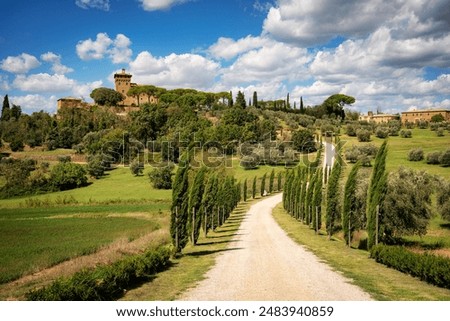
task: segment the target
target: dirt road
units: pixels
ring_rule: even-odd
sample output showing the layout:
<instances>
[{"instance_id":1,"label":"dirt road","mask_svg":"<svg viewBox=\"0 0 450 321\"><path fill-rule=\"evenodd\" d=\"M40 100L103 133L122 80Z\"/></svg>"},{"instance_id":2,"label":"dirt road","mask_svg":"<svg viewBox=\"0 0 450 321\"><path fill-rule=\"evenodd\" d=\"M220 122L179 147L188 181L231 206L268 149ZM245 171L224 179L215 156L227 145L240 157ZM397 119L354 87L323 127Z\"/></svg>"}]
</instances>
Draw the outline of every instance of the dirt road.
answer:
<instances>
[{"instance_id":1,"label":"dirt road","mask_svg":"<svg viewBox=\"0 0 450 321\"><path fill-rule=\"evenodd\" d=\"M352 284L340 274L335 272L311 253L291 240L272 218L271 211L282 199L282 195L278 194L267 198L252 206L246 216L234 240L230 245L228 250L218 256L215 265L206 275L206 279L202 281L194 288L187 291L178 299L185 300L207 301L212 300L250 300L254 301L267 300L273 301L292 300L371 300L370 296Z\"/></svg>"}]
</instances>

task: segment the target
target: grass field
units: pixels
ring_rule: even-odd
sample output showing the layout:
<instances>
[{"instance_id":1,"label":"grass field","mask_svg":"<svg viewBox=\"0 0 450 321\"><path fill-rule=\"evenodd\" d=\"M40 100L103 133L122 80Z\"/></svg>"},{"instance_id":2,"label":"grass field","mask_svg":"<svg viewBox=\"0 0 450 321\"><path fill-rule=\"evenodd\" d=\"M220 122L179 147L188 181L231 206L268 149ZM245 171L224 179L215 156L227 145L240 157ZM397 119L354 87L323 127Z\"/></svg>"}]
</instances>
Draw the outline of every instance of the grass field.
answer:
<instances>
[{"instance_id":1,"label":"grass field","mask_svg":"<svg viewBox=\"0 0 450 321\"><path fill-rule=\"evenodd\" d=\"M407 159L408 152L412 149L417 148L422 148L425 155L430 152L439 151L444 151L450 147L450 133L446 132L445 136L439 137L434 132L429 129L416 129L412 129L412 138L403 138L399 136L393 136L388 138L388 145L387 168L388 171L397 169L400 166L408 167L417 170L424 170L431 174L440 176L450 181L450 167L444 167L437 165L428 165L425 160L418 162L412 162ZM359 143L356 137L350 137L346 135L341 135L341 141L345 142L344 149L355 145L368 144L366 143ZM370 143L380 146L384 140L376 137L372 134Z\"/></svg>"}]
</instances>

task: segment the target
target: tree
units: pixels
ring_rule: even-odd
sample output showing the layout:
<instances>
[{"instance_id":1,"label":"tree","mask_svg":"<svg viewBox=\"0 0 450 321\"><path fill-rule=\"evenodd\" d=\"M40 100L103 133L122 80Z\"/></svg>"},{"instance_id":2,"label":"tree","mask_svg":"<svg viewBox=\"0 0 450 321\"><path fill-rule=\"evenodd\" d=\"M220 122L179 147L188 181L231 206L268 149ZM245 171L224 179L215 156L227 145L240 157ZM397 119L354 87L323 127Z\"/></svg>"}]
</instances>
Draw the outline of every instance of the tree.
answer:
<instances>
[{"instance_id":1,"label":"tree","mask_svg":"<svg viewBox=\"0 0 450 321\"><path fill-rule=\"evenodd\" d=\"M17 105L13 104L13 105L10 110L10 118L15 120L18 121L22 113L21 107Z\"/></svg>"},{"instance_id":2,"label":"tree","mask_svg":"<svg viewBox=\"0 0 450 321\"><path fill-rule=\"evenodd\" d=\"M255 199L256 197L256 182L257 180L256 175L253 180L252 189L252 198Z\"/></svg>"},{"instance_id":3,"label":"tree","mask_svg":"<svg viewBox=\"0 0 450 321\"><path fill-rule=\"evenodd\" d=\"M286 108L289 109L291 108L290 103L290 97L289 93L287 93L286 102Z\"/></svg>"},{"instance_id":4,"label":"tree","mask_svg":"<svg viewBox=\"0 0 450 321\"><path fill-rule=\"evenodd\" d=\"M10 118L10 107L8 95L5 95L3 102L2 110L0 120L3 121L8 121Z\"/></svg>"},{"instance_id":5,"label":"tree","mask_svg":"<svg viewBox=\"0 0 450 321\"><path fill-rule=\"evenodd\" d=\"M271 194L274 190L274 185L275 173L273 168L270 174L269 181L269 194Z\"/></svg>"},{"instance_id":6,"label":"tree","mask_svg":"<svg viewBox=\"0 0 450 321\"><path fill-rule=\"evenodd\" d=\"M196 245L200 233L200 229L202 224L202 214L200 210L202 202L202 198L204 193L204 185L205 177L208 169L204 166L195 174L194 180L190 189L189 198L189 207L188 226L188 230L190 233L190 237L192 244Z\"/></svg>"},{"instance_id":7,"label":"tree","mask_svg":"<svg viewBox=\"0 0 450 321\"><path fill-rule=\"evenodd\" d=\"M340 163L339 158L336 158L335 162L331 171L328 183L326 199L327 199L326 206L326 227L330 240L335 230L335 225L338 219L340 218L339 181L341 174L342 167Z\"/></svg>"},{"instance_id":8,"label":"tree","mask_svg":"<svg viewBox=\"0 0 450 321\"><path fill-rule=\"evenodd\" d=\"M318 168L315 173L316 177L316 181L314 185L314 189L312 201L312 207L313 211L312 220L312 225L313 227L316 231L317 234L321 227L321 212L322 196L323 190L322 192L323 184L323 172L322 168Z\"/></svg>"},{"instance_id":9,"label":"tree","mask_svg":"<svg viewBox=\"0 0 450 321\"><path fill-rule=\"evenodd\" d=\"M245 109L246 107L246 102L244 94L240 91L238 91L236 98L235 106L240 107Z\"/></svg>"},{"instance_id":10,"label":"tree","mask_svg":"<svg viewBox=\"0 0 450 321\"><path fill-rule=\"evenodd\" d=\"M258 100L257 93L258 92L254 91L253 96L253 106L256 108L258 108Z\"/></svg>"},{"instance_id":11,"label":"tree","mask_svg":"<svg viewBox=\"0 0 450 321\"><path fill-rule=\"evenodd\" d=\"M386 164L387 148L387 141L384 141L379 149L375 159L374 165L368 191L367 204L366 208L368 240L368 248L369 250L378 243L380 232L381 213L383 202L386 194L387 184Z\"/></svg>"},{"instance_id":12,"label":"tree","mask_svg":"<svg viewBox=\"0 0 450 321\"><path fill-rule=\"evenodd\" d=\"M125 97L120 93L112 89L102 87L93 90L90 95L91 98L94 99L95 103L102 106L115 106L121 101L125 99Z\"/></svg>"},{"instance_id":13,"label":"tree","mask_svg":"<svg viewBox=\"0 0 450 321\"><path fill-rule=\"evenodd\" d=\"M262 177L261 182L260 193L261 197L265 196L266 192L266 173L264 173L264 175Z\"/></svg>"},{"instance_id":14,"label":"tree","mask_svg":"<svg viewBox=\"0 0 450 321\"><path fill-rule=\"evenodd\" d=\"M202 198L202 203L201 210L203 217L203 229L206 236L209 229L215 229L214 222L215 222L213 214L217 212L216 207L218 187L218 180L217 175L213 174L208 177L208 179L204 191Z\"/></svg>"},{"instance_id":15,"label":"tree","mask_svg":"<svg viewBox=\"0 0 450 321\"><path fill-rule=\"evenodd\" d=\"M277 179L277 191L281 191L282 189L282 173L280 172L278 172Z\"/></svg>"},{"instance_id":16,"label":"tree","mask_svg":"<svg viewBox=\"0 0 450 321\"><path fill-rule=\"evenodd\" d=\"M187 154L184 154L181 159L175 177L173 184L172 198L170 231L173 244L175 247L175 254L181 253L182 250L186 245L188 241L188 233L187 229L188 213L189 171L189 158Z\"/></svg>"},{"instance_id":17,"label":"tree","mask_svg":"<svg viewBox=\"0 0 450 321\"><path fill-rule=\"evenodd\" d=\"M153 187L157 189L171 189L172 187L172 179L173 173L172 173L174 166L174 165L170 163L171 164L165 165L167 166L159 167L154 169L148 174L150 182L151 182Z\"/></svg>"},{"instance_id":18,"label":"tree","mask_svg":"<svg viewBox=\"0 0 450 321\"><path fill-rule=\"evenodd\" d=\"M344 194L343 206L342 213L342 224L344 235L344 239L349 247L351 243L351 236L356 226L355 222L357 221L357 207L358 203L356 198L357 184L357 178L358 172L362 164L358 162L353 167L348 177L345 185Z\"/></svg>"},{"instance_id":19,"label":"tree","mask_svg":"<svg viewBox=\"0 0 450 321\"><path fill-rule=\"evenodd\" d=\"M139 159L137 156L130 164L130 169L131 173L135 176L139 176L142 175L144 168L144 164L142 161L141 163Z\"/></svg>"},{"instance_id":20,"label":"tree","mask_svg":"<svg viewBox=\"0 0 450 321\"><path fill-rule=\"evenodd\" d=\"M431 195L434 188L434 182L432 177L424 171L416 171L402 167L400 167L397 171L390 173L388 177L386 195L382 205L384 214L382 220L380 231L380 235L384 243L391 243L400 236L407 235L417 235L422 236L426 234L429 221L432 215L431 208Z\"/></svg>"},{"instance_id":21,"label":"tree","mask_svg":"<svg viewBox=\"0 0 450 321\"><path fill-rule=\"evenodd\" d=\"M302 97L300 99L300 114L305 114L305 110Z\"/></svg>"},{"instance_id":22,"label":"tree","mask_svg":"<svg viewBox=\"0 0 450 321\"><path fill-rule=\"evenodd\" d=\"M436 122L434 123L441 122L445 121L445 119L442 114L438 113L440 114L433 115L431 118L431 122Z\"/></svg>"},{"instance_id":23,"label":"tree","mask_svg":"<svg viewBox=\"0 0 450 321\"><path fill-rule=\"evenodd\" d=\"M67 190L83 186L87 184L87 179L86 175L87 173L85 169L82 165L70 162L60 162L52 168L50 175L50 180L52 184L56 189L61 190Z\"/></svg>"},{"instance_id":24,"label":"tree","mask_svg":"<svg viewBox=\"0 0 450 321\"><path fill-rule=\"evenodd\" d=\"M243 189L243 199L245 203L247 200L247 179L244 180Z\"/></svg>"},{"instance_id":25,"label":"tree","mask_svg":"<svg viewBox=\"0 0 450 321\"><path fill-rule=\"evenodd\" d=\"M105 171L105 166L103 160L103 156L99 154L95 155L89 155L88 158L87 168L87 172L90 176L95 178L97 179L103 176Z\"/></svg>"},{"instance_id":26,"label":"tree","mask_svg":"<svg viewBox=\"0 0 450 321\"><path fill-rule=\"evenodd\" d=\"M337 117L341 117L343 120L345 117L344 106L349 105L355 103L355 98L353 97L342 94L334 94L326 99L323 103L322 105L325 109L327 114L330 115L334 115Z\"/></svg>"},{"instance_id":27,"label":"tree","mask_svg":"<svg viewBox=\"0 0 450 321\"><path fill-rule=\"evenodd\" d=\"M301 129L293 133L292 139L294 148L298 151L308 153L316 151L316 143L315 141L314 134L311 130L307 129Z\"/></svg>"},{"instance_id":28,"label":"tree","mask_svg":"<svg viewBox=\"0 0 450 321\"><path fill-rule=\"evenodd\" d=\"M448 221L450 221L450 182L449 182L445 180L441 180L439 183L438 189L437 206L438 211L442 218Z\"/></svg>"},{"instance_id":29,"label":"tree","mask_svg":"<svg viewBox=\"0 0 450 321\"><path fill-rule=\"evenodd\" d=\"M446 149L443 153L440 154L439 161L440 165L444 167L450 167L450 149Z\"/></svg>"}]
</instances>

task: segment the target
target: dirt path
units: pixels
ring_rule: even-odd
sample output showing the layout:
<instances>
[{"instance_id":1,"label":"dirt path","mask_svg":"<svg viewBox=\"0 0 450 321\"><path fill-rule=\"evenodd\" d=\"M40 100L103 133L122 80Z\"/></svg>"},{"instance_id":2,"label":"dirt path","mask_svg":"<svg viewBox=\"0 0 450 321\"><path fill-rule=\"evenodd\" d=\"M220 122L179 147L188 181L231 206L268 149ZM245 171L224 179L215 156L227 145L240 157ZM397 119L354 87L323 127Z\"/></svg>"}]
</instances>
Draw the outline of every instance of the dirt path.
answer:
<instances>
[{"instance_id":1,"label":"dirt path","mask_svg":"<svg viewBox=\"0 0 450 321\"><path fill-rule=\"evenodd\" d=\"M348 280L320 261L317 257L300 246L290 239L274 220L271 214L272 209L282 200L282 195L278 194L267 198L252 206L246 216L234 240L230 245L228 250L217 257L216 264L207 274L205 279L194 288L189 290L181 296L179 300L250 300L254 301L265 300L275 301L290 300L371 300L370 296L354 285L350 284Z\"/></svg>"}]
</instances>

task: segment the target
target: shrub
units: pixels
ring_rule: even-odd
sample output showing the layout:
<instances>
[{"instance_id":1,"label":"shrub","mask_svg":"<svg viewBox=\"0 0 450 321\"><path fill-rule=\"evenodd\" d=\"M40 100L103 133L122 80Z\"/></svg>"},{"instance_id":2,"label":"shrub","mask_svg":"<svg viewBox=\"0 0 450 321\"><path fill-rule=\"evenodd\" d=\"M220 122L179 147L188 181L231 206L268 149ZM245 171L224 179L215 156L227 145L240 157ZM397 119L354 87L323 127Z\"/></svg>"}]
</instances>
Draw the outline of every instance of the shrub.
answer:
<instances>
[{"instance_id":1,"label":"shrub","mask_svg":"<svg viewBox=\"0 0 450 321\"><path fill-rule=\"evenodd\" d=\"M378 127L375 133L376 137L383 139L388 137L390 131L388 127Z\"/></svg>"},{"instance_id":2,"label":"shrub","mask_svg":"<svg viewBox=\"0 0 450 321\"><path fill-rule=\"evenodd\" d=\"M162 247L156 250L148 250L144 254L131 256L109 265L100 266L94 269L86 269L76 273L71 278L62 278L58 279L48 286L40 289L30 291L26 295L27 299L33 301L95 301L114 300L120 298L126 289L134 285L144 281L149 280L151 276L163 270L168 267L170 256L170 250L166 247Z\"/></svg>"},{"instance_id":3,"label":"shrub","mask_svg":"<svg viewBox=\"0 0 450 321\"><path fill-rule=\"evenodd\" d=\"M61 163L66 163L71 162L71 156L67 155L61 155L57 157L58 161Z\"/></svg>"},{"instance_id":4,"label":"shrub","mask_svg":"<svg viewBox=\"0 0 450 321\"><path fill-rule=\"evenodd\" d=\"M368 142L370 141L370 137L371 135L370 131L369 131L365 129L358 129L356 135L358 139L359 142Z\"/></svg>"},{"instance_id":5,"label":"shrub","mask_svg":"<svg viewBox=\"0 0 450 321\"><path fill-rule=\"evenodd\" d=\"M440 161L441 166L448 167L450 166L450 149L447 149L446 151L441 154L439 158L439 163Z\"/></svg>"},{"instance_id":6,"label":"shrub","mask_svg":"<svg viewBox=\"0 0 450 321\"><path fill-rule=\"evenodd\" d=\"M140 162L139 159L135 158L130 164L130 169L131 173L135 176L139 176L142 175L144 168L144 163Z\"/></svg>"},{"instance_id":7,"label":"shrub","mask_svg":"<svg viewBox=\"0 0 450 321\"><path fill-rule=\"evenodd\" d=\"M151 183L154 188L159 189L171 189L172 187L172 171L174 167L171 163L170 165L164 166L165 167L156 168L151 172L148 175Z\"/></svg>"},{"instance_id":8,"label":"shrub","mask_svg":"<svg viewBox=\"0 0 450 321\"><path fill-rule=\"evenodd\" d=\"M412 131L410 130L401 130L400 135L403 138L412 138Z\"/></svg>"},{"instance_id":9,"label":"shrub","mask_svg":"<svg viewBox=\"0 0 450 321\"><path fill-rule=\"evenodd\" d=\"M408 156L408 160L411 161L422 161L424 158L424 153L422 149L421 148L417 148L409 151Z\"/></svg>"},{"instance_id":10,"label":"shrub","mask_svg":"<svg viewBox=\"0 0 450 321\"><path fill-rule=\"evenodd\" d=\"M427 154L426 159L427 164L440 164L440 158L442 154L442 152L432 152Z\"/></svg>"},{"instance_id":11,"label":"shrub","mask_svg":"<svg viewBox=\"0 0 450 321\"><path fill-rule=\"evenodd\" d=\"M423 129L427 129L429 125L429 123L428 122L424 120L420 120L418 123L418 128Z\"/></svg>"},{"instance_id":12,"label":"shrub","mask_svg":"<svg viewBox=\"0 0 450 321\"><path fill-rule=\"evenodd\" d=\"M431 131L435 131L439 128L439 124L437 123L431 123L430 125L430 129Z\"/></svg>"},{"instance_id":13,"label":"shrub","mask_svg":"<svg viewBox=\"0 0 450 321\"><path fill-rule=\"evenodd\" d=\"M86 175L87 173L84 167L81 165L69 162L60 162L52 168L50 178L52 185L57 189L62 190L66 190L75 188L83 186L87 184L87 179Z\"/></svg>"},{"instance_id":14,"label":"shrub","mask_svg":"<svg viewBox=\"0 0 450 321\"><path fill-rule=\"evenodd\" d=\"M88 155L87 171L90 176L98 179L99 178L103 176L106 168L106 164L104 164L102 155L97 154L99 155Z\"/></svg>"},{"instance_id":15,"label":"shrub","mask_svg":"<svg viewBox=\"0 0 450 321\"><path fill-rule=\"evenodd\" d=\"M362 165L365 166L370 166L371 161L377 153L378 149L375 145L371 144L365 144L361 146L353 146L350 148L346 150L344 154L347 161L351 163L356 163L357 161L361 161Z\"/></svg>"},{"instance_id":16,"label":"shrub","mask_svg":"<svg viewBox=\"0 0 450 321\"><path fill-rule=\"evenodd\" d=\"M444 136L444 128L441 128L441 127L436 130L436 134L439 138L440 137Z\"/></svg>"},{"instance_id":17,"label":"shrub","mask_svg":"<svg viewBox=\"0 0 450 321\"><path fill-rule=\"evenodd\" d=\"M25 150L24 149L24 144L22 140L18 139L15 139L10 143L10 147L11 151L16 152Z\"/></svg>"},{"instance_id":18,"label":"shrub","mask_svg":"<svg viewBox=\"0 0 450 321\"><path fill-rule=\"evenodd\" d=\"M240 164L245 170L256 169L257 169L259 164L259 160L257 155L254 155L250 156L248 155L241 158Z\"/></svg>"},{"instance_id":19,"label":"shrub","mask_svg":"<svg viewBox=\"0 0 450 321\"><path fill-rule=\"evenodd\" d=\"M371 248L370 256L378 262L386 265L390 267L419 278L422 280L437 286L450 289L450 259L426 253L422 254L414 253L401 246L394 246L378 245Z\"/></svg>"}]
</instances>

